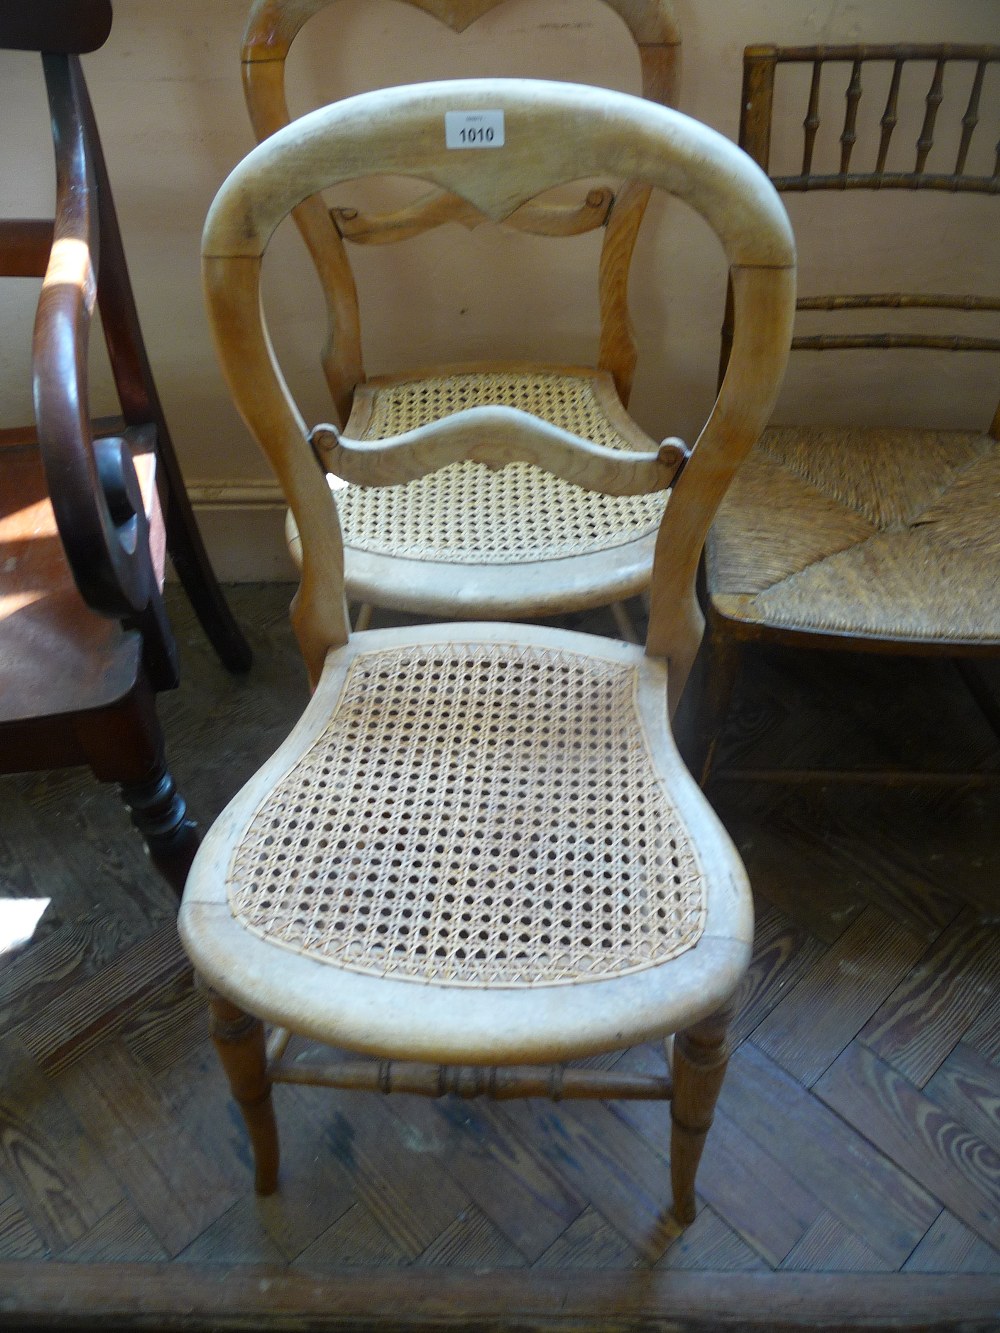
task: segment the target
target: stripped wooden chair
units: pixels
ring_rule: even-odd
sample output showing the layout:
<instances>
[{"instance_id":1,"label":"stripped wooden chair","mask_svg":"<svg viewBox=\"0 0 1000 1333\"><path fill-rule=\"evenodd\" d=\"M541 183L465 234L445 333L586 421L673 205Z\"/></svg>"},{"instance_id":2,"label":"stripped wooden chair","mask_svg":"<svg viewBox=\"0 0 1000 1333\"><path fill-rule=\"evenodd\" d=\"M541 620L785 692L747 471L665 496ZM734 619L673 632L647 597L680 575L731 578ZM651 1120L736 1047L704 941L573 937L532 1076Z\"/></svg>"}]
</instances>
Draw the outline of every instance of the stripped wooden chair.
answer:
<instances>
[{"instance_id":1,"label":"stripped wooden chair","mask_svg":"<svg viewBox=\"0 0 1000 1333\"><path fill-rule=\"evenodd\" d=\"M248 668L251 654L215 579L193 517L146 354L100 141L79 57L102 46L111 33L110 0L32 0L0 0L0 48L41 53L55 150L55 217L0 219L0 278L43 279L32 340L33 424L0 430L0 773L88 765L98 779L120 784L126 804L156 863L180 891L198 839L166 764L154 694L177 685L176 651L161 594L167 552L222 663L234 671ZM89 410L89 338L95 303L99 309L121 414L92 422Z\"/></svg>"},{"instance_id":2,"label":"stripped wooden chair","mask_svg":"<svg viewBox=\"0 0 1000 1333\"><path fill-rule=\"evenodd\" d=\"M968 683L996 725L997 709L968 659L1000 653L1000 407L987 429L937 430L903 424L911 404L903 402L900 426L880 428L788 424L770 427L742 466L717 515L706 550L709 696L700 746L704 777L708 774L738 668L740 643L766 640L802 647L955 656ZM901 191L934 191L956 217L931 229L902 225L891 232L896 251L927 263L968 247L961 209L973 194L985 204L1000 193L1000 162L995 147L1000 108L1000 47L902 46L750 47L745 54L740 143L766 171L779 191L877 191L888 229ZM945 295L923 292L852 294L847 275L838 294L800 297L798 307L811 321L873 310L975 312L1000 311L998 273L978 257L986 294ZM791 346L805 353L845 350L848 374L859 349L943 349L958 352L1000 352L1000 338L950 330L915 331L913 316L900 332L844 331L796 335ZM772 167L772 137L792 119L792 84L807 94L801 167L787 171ZM839 75L847 106L839 133L824 135L825 85ZM845 226L837 264L849 275L853 256L851 229ZM723 366L729 353L730 323L723 329ZM988 141L974 140L978 122L986 122ZM901 144L900 122L917 138ZM866 124L874 142L862 141Z\"/></svg>"},{"instance_id":3,"label":"stripped wooden chair","mask_svg":"<svg viewBox=\"0 0 1000 1333\"><path fill-rule=\"evenodd\" d=\"M656 531L665 497L583 495L565 482L527 464L493 474L465 463L383 492L346 485L337 495L345 547L345 578L350 599L422 614L482 618L543 616L611 604L624 634L632 633L620 602L648 587ZM626 413L638 354L628 311L628 270L649 192L632 181L616 187L588 187L578 203L535 202L504 219L506 226L548 237L572 236L603 227L599 275L600 343L595 367L498 362L412 368L368 380L363 367L357 297L343 242L373 246L403 240L449 222L475 227L485 219L468 203L434 190L401 210L370 214L357 207L328 208L320 197L303 200L293 211L325 290L329 335L322 362L339 422L357 438L376 439L414 428L474 405L499 404L527 411L610 448L642 449L645 439ZM284 68L290 45L308 20L332 0L256 0L251 9L243 44L244 87L258 142L289 123ZM667 106L675 101L680 41L670 0L605 0L626 25L639 51L643 96ZM504 0L407 0L460 33ZM290 522L289 547L298 559L298 535Z\"/></svg>"},{"instance_id":4,"label":"stripped wooden chair","mask_svg":"<svg viewBox=\"0 0 1000 1333\"><path fill-rule=\"evenodd\" d=\"M259 1192L276 1188L278 1147L268 1088L274 1079L428 1093L673 1097L672 1171L676 1217L693 1219L695 1170L726 1064L726 1018L750 955L753 908L736 850L678 757L668 725L702 633L694 582L702 540L731 473L768 418L785 363L794 301L794 248L785 213L762 173L727 140L690 119L635 97L567 84L488 80L400 87L345 100L305 117L256 148L224 183L206 222L203 246L207 307L222 364L237 406L275 468L303 539L302 577L291 615L316 692L292 734L223 813L199 851L181 904L181 939L210 993L214 1038L254 1142ZM455 194L492 220L505 218L552 185L601 173L626 157L639 180L685 199L719 235L733 274L735 323L732 356L717 402L691 453L674 445L619 451L509 405L476 406L382 439L357 438L325 424L308 430L278 370L259 304L262 257L276 226L299 201L342 179L400 172ZM569 484L616 495L671 491L657 540L647 647L534 625L470 622L349 633L344 596L343 549L327 468L360 487L403 484L466 457L485 467L544 465ZM677 1033L672 1078L524 1068ZM281 1061L289 1030L380 1059L323 1067ZM468 152L446 147L446 118L482 115L504 133L503 148ZM280 1028L267 1047L260 1017Z\"/></svg>"}]
</instances>

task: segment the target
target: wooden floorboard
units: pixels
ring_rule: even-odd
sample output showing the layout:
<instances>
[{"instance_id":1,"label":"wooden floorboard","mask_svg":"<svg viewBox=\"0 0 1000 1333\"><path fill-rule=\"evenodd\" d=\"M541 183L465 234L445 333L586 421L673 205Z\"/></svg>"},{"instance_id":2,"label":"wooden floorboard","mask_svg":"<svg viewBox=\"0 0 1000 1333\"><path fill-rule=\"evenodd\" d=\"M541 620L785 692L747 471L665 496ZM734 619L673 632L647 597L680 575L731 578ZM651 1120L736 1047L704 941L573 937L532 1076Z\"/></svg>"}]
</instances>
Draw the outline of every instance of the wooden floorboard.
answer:
<instances>
[{"instance_id":1,"label":"wooden floorboard","mask_svg":"<svg viewBox=\"0 0 1000 1333\"><path fill-rule=\"evenodd\" d=\"M668 1218L669 1110L663 1103L463 1103L280 1086L274 1095L282 1138L281 1189L266 1200L253 1195L249 1148L207 1035L204 1005L174 933L172 896L151 868L115 795L78 773L38 774L0 781L0 899L47 899L33 939L0 955L0 1328L773 1328L1000 1328L1000 938L996 906L1000 788L730 782L723 767L710 793L747 863L758 907L754 956L733 1029L735 1052L700 1172L698 1217L683 1233ZM804 769L914 763L958 773L1000 766L1000 745L948 663L893 662L748 652L721 754L722 766ZM289 588L236 588L233 596L258 654L249 680L234 680L217 664L180 597L171 597L183 654L183 687L161 702L174 774L204 826L291 728L308 694L287 619ZM662 1050L649 1046L600 1058L624 1070L662 1069Z\"/></svg>"},{"instance_id":2,"label":"wooden floorboard","mask_svg":"<svg viewBox=\"0 0 1000 1333\"><path fill-rule=\"evenodd\" d=\"M662 1328L665 1332L729 1327L780 1330L810 1326L833 1331L880 1326L914 1330L949 1328L985 1333L997 1327L997 1284L981 1274L958 1274L943 1284L938 1274L865 1274L848 1281L831 1274L700 1272L672 1269L613 1272L496 1271L479 1275L460 1270L368 1268L353 1274L304 1273L266 1266L226 1267L207 1265L90 1265L0 1263L0 1327L27 1328L72 1315L77 1328L103 1329L138 1328L202 1329L210 1318L210 1327L258 1329L463 1329L466 1333L503 1328L601 1330ZM32 1310L29 1318L11 1312L15 1306Z\"/></svg>"}]
</instances>

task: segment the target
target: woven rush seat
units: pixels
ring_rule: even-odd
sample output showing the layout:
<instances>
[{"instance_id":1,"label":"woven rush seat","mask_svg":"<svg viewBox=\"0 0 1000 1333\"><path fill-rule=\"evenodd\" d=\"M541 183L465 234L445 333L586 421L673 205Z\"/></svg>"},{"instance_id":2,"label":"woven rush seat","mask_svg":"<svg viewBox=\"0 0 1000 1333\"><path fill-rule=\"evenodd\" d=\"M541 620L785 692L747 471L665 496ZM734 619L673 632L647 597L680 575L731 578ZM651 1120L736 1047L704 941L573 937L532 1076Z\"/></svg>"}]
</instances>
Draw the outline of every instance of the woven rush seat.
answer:
<instances>
[{"instance_id":1,"label":"woven rush seat","mask_svg":"<svg viewBox=\"0 0 1000 1333\"><path fill-rule=\"evenodd\" d=\"M1000 443L986 433L930 430L779 427L768 430L742 466L719 510L706 551L714 612L732 621L810 633L938 644L1000 643Z\"/></svg>"},{"instance_id":2,"label":"woven rush seat","mask_svg":"<svg viewBox=\"0 0 1000 1333\"><path fill-rule=\"evenodd\" d=\"M398 604L408 609L471 615L518 615L524 612L524 587L510 577L514 565L531 578L534 566L573 559L574 564L548 566L536 593L539 614L564 608L567 595L574 605L597 605L638 592L646 585L656 533L668 494L618 497L587 491L526 463L513 463L496 472L476 462L462 462L405 485L366 488L331 479L345 543L345 576L351 598L379 601L378 588L389 572L385 561L406 560L409 565L393 568ZM608 372L580 369L509 367L487 371L449 367L439 374L375 378L357 388L346 435L371 441L401 434L471 407L494 405L515 407L611 449L645 451L657 447L624 411ZM301 561L301 543L291 514L286 533L293 559Z\"/></svg>"},{"instance_id":3,"label":"woven rush seat","mask_svg":"<svg viewBox=\"0 0 1000 1333\"><path fill-rule=\"evenodd\" d=\"M214 917L216 945L206 953L190 920L184 930L203 976L253 975L255 1010L286 1026L353 1049L413 1053L414 1041L434 1057L470 1061L563 1058L600 1040L618 1046L669 1026L677 1007L704 1005L705 966L741 962L751 933L751 910L744 880L726 874L727 939L711 930L709 884L720 879L718 867L703 864L704 824L711 822L713 840L725 836L678 759L663 716L664 671L637 647L556 630L468 625L360 633L330 658L312 703L292 736L230 809L225 821L226 873L189 880L186 911ZM398 1002L373 1015L364 1000L370 984L396 981ZM562 991L558 1038L539 1010L537 996ZM499 995L514 1004L509 1022L496 1022ZM217 953L221 916L227 918L225 957ZM261 977L274 974L273 995L261 994ZM601 1003L580 997L597 982ZM260 961L278 949L287 963ZM628 988L615 1004L614 985Z\"/></svg>"}]
</instances>

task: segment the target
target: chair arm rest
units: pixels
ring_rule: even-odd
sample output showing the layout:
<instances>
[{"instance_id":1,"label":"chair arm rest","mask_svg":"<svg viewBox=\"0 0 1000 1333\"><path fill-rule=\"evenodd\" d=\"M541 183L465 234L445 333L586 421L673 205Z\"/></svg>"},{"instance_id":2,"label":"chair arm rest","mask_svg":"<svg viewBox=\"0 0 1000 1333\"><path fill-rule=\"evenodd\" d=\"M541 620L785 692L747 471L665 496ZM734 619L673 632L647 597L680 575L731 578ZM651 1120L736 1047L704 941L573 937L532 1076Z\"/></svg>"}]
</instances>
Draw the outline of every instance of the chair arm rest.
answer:
<instances>
[{"instance_id":1,"label":"chair arm rest","mask_svg":"<svg viewBox=\"0 0 1000 1333\"><path fill-rule=\"evenodd\" d=\"M157 591L149 550L148 526L139 483L126 440L120 436L94 441L89 415L87 364L88 339L96 291L97 203L81 108L79 61L74 57L46 55L43 59L52 114L57 166L57 194L54 239L36 314L33 344L33 386L38 439L56 520L72 573L83 598L97 613L132 619L145 611Z\"/></svg>"}]
</instances>

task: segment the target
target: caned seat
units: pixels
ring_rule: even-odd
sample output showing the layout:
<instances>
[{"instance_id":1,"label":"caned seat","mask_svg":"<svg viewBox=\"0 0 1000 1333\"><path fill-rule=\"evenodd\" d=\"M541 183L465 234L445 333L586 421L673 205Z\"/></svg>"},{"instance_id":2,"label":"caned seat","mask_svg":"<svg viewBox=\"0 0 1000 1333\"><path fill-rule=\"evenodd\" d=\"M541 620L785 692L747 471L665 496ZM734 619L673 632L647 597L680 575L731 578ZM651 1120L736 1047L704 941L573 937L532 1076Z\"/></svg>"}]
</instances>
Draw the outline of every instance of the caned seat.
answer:
<instances>
[{"instance_id":1,"label":"caned seat","mask_svg":"<svg viewBox=\"0 0 1000 1333\"><path fill-rule=\"evenodd\" d=\"M179 921L183 941L211 996L214 1037L254 1143L259 1191L277 1187L277 1139L268 1088L281 1080L390 1092L673 1098L672 1176L677 1219L693 1220L695 1171L725 1068L727 1015L751 954L752 906L744 870L722 827L678 756L669 724L702 633L693 585L704 534L728 478L767 418L786 359L794 295L794 252L786 217L763 175L732 145L696 122L633 97L563 84L491 80L411 86L342 101L297 122L256 148L221 188L203 238L207 302L219 355L237 405L277 470L302 536L302 580L291 613L315 690L299 724L208 833L188 881ZM733 274L736 334L727 378L697 444L621 448L618 439L589 438L583 404L604 385L588 376L560 427L539 412L543 376L512 371L506 382L517 401L463 406L425 421L419 400L366 436L321 423L308 430L280 376L259 307L260 262L272 231L297 200L349 175L406 171L501 217L555 183L604 168L627 151L641 179L687 200L719 235ZM484 621L348 632L337 503L318 465L371 493L457 468L492 470L516 489L523 466L546 467L560 484L614 497L672 493L657 535L647 647L540 626ZM506 119L505 151L484 158L449 152L436 134L450 109L496 108ZM672 1074L619 1074L562 1066L568 1060L675 1033ZM348 1049L356 1057L308 1067L283 1058L289 1032ZM265 1047L262 1018L276 1027Z\"/></svg>"},{"instance_id":2,"label":"caned seat","mask_svg":"<svg viewBox=\"0 0 1000 1333\"><path fill-rule=\"evenodd\" d=\"M185 897L185 935L212 935L213 954L198 964L209 981L250 1009L294 1031L384 1057L460 1064L565 1059L654 1037L724 1003L745 964L753 916L740 863L676 755L665 717L665 669L636 646L570 633L466 623L359 634L331 658L297 730L227 810L223 858L204 876L195 874ZM245 994L236 979L254 976Z\"/></svg>"},{"instance_id":3,"label":"caned seat","mask_svg":"<svg viewBox=\"0 0 1000 1333\"><path fill-rule=\"evenodd\" d=\"M345 484L337 498L345 546L345 575L349 598L415 613L478 618L536 616L618 602L648 588L656 530L666 497L662 495L610 498L575 491L536 468L526 465L500 473L459 465L373 497ZM330 210L321 199L306 200L293 211L325 289L330 333L322 359L333 401L351 436L369 438L398 428L402 416L416 426L475 403L519 406L583 436L618 448L649 449L650 441L626 413L637 355L627 304L629 264L649 193L629 182L580 190L580 203L532 203L506 217L506 226L544 236L573 236L601 227L605 231L598 282L602 320L597 367L477 365L421 368L386 377L367 379L362 362L358 317L345 246L397 242L450 222L473 227L485 219L466 202L435 190L404 208L371 214L347 205ZM311 18L332 0L256 0L251 9L243 45L244 84L251 118L259 141L288 124L284 66L290 46ZM679 37L670 0L605 0L624 22L639 52L643 96L671 106L676 96ZM501 0L406 0L459 33L500 6ZM293 558L299 555L298 533L290 516L287 536Z\"/></svg>"},{"instance_id":4,"label":"caned seat","mask_svg":"<svg viewBox=\"0 0 1000 1333\"><path fill-rule=\"evenodd\" d=\"M908 402L899 402L899 425L877 427L780 424L769 428L741 467L717 515L705 552L713 689L705 713L700 757L707 776L738 666L740 641L766 639L795 646L955 656L974 693L995 713L968 659L1000 652L1000 407L987 429L943 430L921 426ZM778 191L880 191L879 209L891 217L901 190L931 192L957 214L952 227L898 226L898 259L941 261L942 242L958 259L967 246L967 215L957 213L964 197L997 198L995 136L982 140L1000 110L1000 47L896 46L748 49L745 56L740 143L769 174ZM797 334L792 343L801 369L806 354L840 352L846 378L856 357L903 348L979 353L1000 351L1000 339L975 324L1000 310L1000 292L952 295L929 292L845 294L852 258L847 244L838 259L844 271L838 294L800 297L802 315L835 331ZM772 134L778 137L803 65L809 73L801 167L783 173L771 161ZM835 79L847 102L838 140L826 132L824 97ZM894 311L895 331L872 332L866 311ZM942 309L966 322L962 332L940 327ZM920 331L920 315L934 316L934 332ZM853 313L860 326L846 330L842 321Z\"/></svg>"},{"instance_id":5,"label":"caned seat","mask_svg":"<svg viewBox=\"0 0 1000 1333\"><path fill-rule=\"evenodd\" d=\"M402 486L379 489L345 485L337 489L338 514L350 545L351 595L380 604L386 577L393 579L398 609L440 615L475 615L488 606L494 616L517 616L524 611L524 579L531 581L532 610L539 615L579 607L591 597L598 606L610 599L606 579L615 578L615 596L633 594L646 586L664 500L662 493L627 497L581 493L580 489L530 464L513 464L496 473L466 461ZM575 435L617 450L657 448L623 410L608 372L513 367L421 377L379 377L357 388L346 433L360 439L378 440L423 426L472 406L510 406L544 419ZM299 542L293 520L289 525L289 546L298 556ZM388 561L405 560L392 574Z\"/></svg>"}]
</instances>

